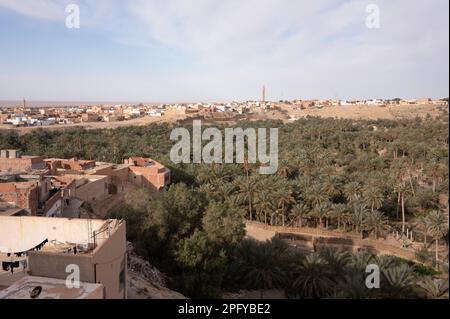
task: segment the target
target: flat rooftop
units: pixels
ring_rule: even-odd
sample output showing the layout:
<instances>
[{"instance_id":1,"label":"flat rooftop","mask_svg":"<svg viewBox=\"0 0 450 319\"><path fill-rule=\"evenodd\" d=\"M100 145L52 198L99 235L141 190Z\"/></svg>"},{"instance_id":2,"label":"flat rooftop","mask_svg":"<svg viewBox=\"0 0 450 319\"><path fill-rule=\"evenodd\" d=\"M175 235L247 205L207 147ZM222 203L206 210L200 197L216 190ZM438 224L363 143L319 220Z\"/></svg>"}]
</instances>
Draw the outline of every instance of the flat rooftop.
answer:
<instances>
[{"instance_id":1,"label":"flat rooftop","mask_svg":"<svg viewBox=\"0 0 450 319\"><path fill-rule=\"evenodd\" d=\"M103 299L103 284L84 283L80 283L79 288L70 288L66 286L65 280L50 278L31 276L25 276L4 290L0 291L0 299ZM31 298L31 292L38 287L42 290L36 298Z\"/></svg>"},{"instance_id":2,"label":"flat rooftop","mask_svg":"<svg viewBox=\"0 0 450 319\"><path fill-rule=\"evenodd\" d=\"M65 253L70 253L70 249L76 246L79 253L90 253L107 241L110 236L115 233L122 221L118 220L82 219L58 218L54 218L30 216L0 216L0 252L0 261L2 256L8 253L14 253L27 251L37 246L46 241L41 250L44 252Z\"/></svg>"},{"instance_id":3,"label":"flat rooftop","mask_svg":"<svg viewBox=\"0 0 450 319\"><path fill-rule=\"evenodd\" d=\"M22 214L23 212L27 213L23 209L6 203L1 203L0 201L0 216L13 216L17 214Z\"/></svg>"}]
</instances>

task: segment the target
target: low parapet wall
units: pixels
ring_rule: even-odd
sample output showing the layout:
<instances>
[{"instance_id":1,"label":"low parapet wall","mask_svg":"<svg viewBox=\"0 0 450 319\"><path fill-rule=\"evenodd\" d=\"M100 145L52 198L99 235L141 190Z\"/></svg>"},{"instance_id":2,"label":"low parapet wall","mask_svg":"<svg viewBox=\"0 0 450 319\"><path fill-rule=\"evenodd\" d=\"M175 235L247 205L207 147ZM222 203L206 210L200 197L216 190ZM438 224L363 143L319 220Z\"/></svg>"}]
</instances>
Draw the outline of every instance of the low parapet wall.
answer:
<instances>
[{"instance_id":1,"label":"low parapet wall","mask_svg":"<svg viewBox=\"0 0 450 319\"><path fill-rule=\"evenodd\" d=\"M270 239L288 234L294 235L296 240L301 240L320 245L324 245L350 247L354 250L358 248L382 255L392 255L417 262L415 252L413 249L404 248L398 247L381 239L377 240L371 239L362 239L359 235L350 233L344 233L318 228L270 226L255 222L246 222L246 233L247 237L260 241L265 241Z\"/></svg>"}]
</instances>

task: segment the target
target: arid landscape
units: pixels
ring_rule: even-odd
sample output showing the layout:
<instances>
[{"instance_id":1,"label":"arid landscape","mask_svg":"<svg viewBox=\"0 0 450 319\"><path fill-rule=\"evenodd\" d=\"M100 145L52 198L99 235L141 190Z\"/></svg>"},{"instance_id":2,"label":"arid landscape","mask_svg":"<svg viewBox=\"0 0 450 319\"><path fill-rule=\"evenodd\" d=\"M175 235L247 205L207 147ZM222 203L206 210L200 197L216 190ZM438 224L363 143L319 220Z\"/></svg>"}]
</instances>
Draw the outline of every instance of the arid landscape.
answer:
<instances>
[{"instance_id":1,"label":"arid landscape","mask_svg":"<svg viewBox=\"0 0 450 319\"><path fill-rule=\"evenodd\" d=\"M276 107L267 111L257 110L248 114L240 115L239 118L252 121L259 120L280 120L286 123L301 118L308 117L335 118L361 120L367 120L388 119L392 120L407 119L411 119L417 117L424 118L429 115L434 118L440 114L444 109L448 109L448 106L429 104L403 105L374 106L362 105L336 106L329 106L321 108L295 109L290 105L281 103L277 103ZM6 124L0 124L0 131L15 131L22 135L37 129L56 130L62 130L82 127L86 129L109 129L130 126L143 126L154 123L171 123L184 122L192 118L203 118L195 114L188 114L175 109L167 109L163 117L152 117L148 116L129 120L110 122L87 122L61 125L41 126L16 127ZM236 114L226 122L231 123L235 123L237 119L238 115ZM223 123L225 121L216 121L209 119L210 123L219 122Z\"/></svg>"},{"instance_id":2,"label":"arid landscape","mask_svg":"<svg viewBox=\"0 0 450 319\"><path fill-rule=\"evenodd\" d=\"M281 109L286 111L291 116L295 118L310 116L316 116L324 118L338 118L360 120L368 119L366 120L388 119L392 120L401 119L410 119L417 116L423 118L429 114L430 116L435 117L439 115L441 110L448 107L429 104L417 105L400 105L378 106L357 105L343 106L332 106L319 109L293 110L287 107L281 107Z\"/></svg>"}]
</instances>

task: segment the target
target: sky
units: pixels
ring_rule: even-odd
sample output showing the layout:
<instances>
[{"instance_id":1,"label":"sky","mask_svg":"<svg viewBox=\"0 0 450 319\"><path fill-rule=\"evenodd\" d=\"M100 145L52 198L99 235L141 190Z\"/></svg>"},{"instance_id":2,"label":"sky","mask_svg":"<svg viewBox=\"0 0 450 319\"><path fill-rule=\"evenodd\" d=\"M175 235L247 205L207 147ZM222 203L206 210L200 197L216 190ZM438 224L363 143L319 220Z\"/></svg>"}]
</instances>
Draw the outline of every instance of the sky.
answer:
<instances>
[{"instance_id":1,"label":"sky","mask_svg":"<svg viewBox=\"0 0 450 319\"><path fill-rule=\"evenodd\" d=\"M443 0L151 0L0 0L0 100L79 101L185 102L210 101L259 100L264 84L269 100L328 98L343 99L449 97L449 0ZM80 10L80 28L66 28L66 20L69 15L65 10L68 4L77 4ZM373 22L375 11L366 10L371 3L379 9L379 28L367 28L367 19Z\"/></svg>"}]
</instances>

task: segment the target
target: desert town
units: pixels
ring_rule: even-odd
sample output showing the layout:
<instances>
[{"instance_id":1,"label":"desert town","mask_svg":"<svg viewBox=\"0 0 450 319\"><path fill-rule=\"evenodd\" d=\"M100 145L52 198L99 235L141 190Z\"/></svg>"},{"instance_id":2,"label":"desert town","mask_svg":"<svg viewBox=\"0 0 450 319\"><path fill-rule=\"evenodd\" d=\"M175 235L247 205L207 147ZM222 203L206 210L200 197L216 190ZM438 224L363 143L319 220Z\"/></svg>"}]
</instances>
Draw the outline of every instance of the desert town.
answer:
<instances>
[{"instance_id":1,"label":"desert town","mask_svg":"<svg viewBox=\"0 0 450 319\"><path fill-rule=\"evenodd\" d=\"M427 106L426 112L432 112L435 108L448 105L448 98L436 99L425 98L417 99L402 99L398 98L386 100L381 99L359 100L346 100L324 99L281 101L267 101L265 88L263 88L260 101L254 101L219 103L186 103L164 104L112 104L35 107L27 105L25 98L20 106L13 103L0 109L0 125L1 129L44 127L48 128L77 126L96 127L113 127L120 125L144 124L154 122L170 122L198 116L217 121L225 121L235 118L257 119L271 117L288 121L293 121L302 116L313 115L336 117L352 117L360 111L370 114L376 109L381 110L377 117L384 118L396 117L394 113L397 109L401 113L409 113L410 108ZM277 110L282 117L270 113Z\"/></svg>"},{"instance_id":2,"label":"desert town","mask_svg":"<svg viewBox=\"0 0 450 319\"><path fill-rule=\"evenodd\" d=\"M0 229L3 234L11 234L0 239L0 298L26 299L31 298L93 299L116 298L185 298L180 293L166 288L163 275L147 261L133 253L133 244L127 241L124 220L108 219L107 214L111 209L124 202L125 195L141 188L150 194L158 194L171 183L171 170L151 158L135 157L125 158L122 163L112 163L74 158L46 158L25 154L16 149L5 149L0 151ZM448 99L338 101L334 100L320 100L267 102L264 89L259 102L138 105L100 105L40 108L23 106L1 109L2 128L24 129L77 126L120 123L131 125L136 121L157 119L163 122L200 117L219 122L240 119L280 119L287 123L308 116L376 119L380 118L399 119L414 116L424 117L440 113L448 107ZM276 227L246 222L246 235L263 243L279 237L295 248L309 252L315 251L318 246L326 247L335 242L351 250L370 250L400 257L417 262L416 252L422 245L413 240L412 230L407 236L410 248L403 247L403 238L393 231L385 241L361 240L358 236L331 231L304 228L300 230ZM81 285L75 289L68 287L65 281L68 274L68 267L74 263L82 268ZM251 292L243 292L242 295L224 294L223 298L245 298L253 296ZM350 240L352 244L348 246L343 242ZM449 200L443 198L443 206Z\"/></svg>"}]
</instances>

